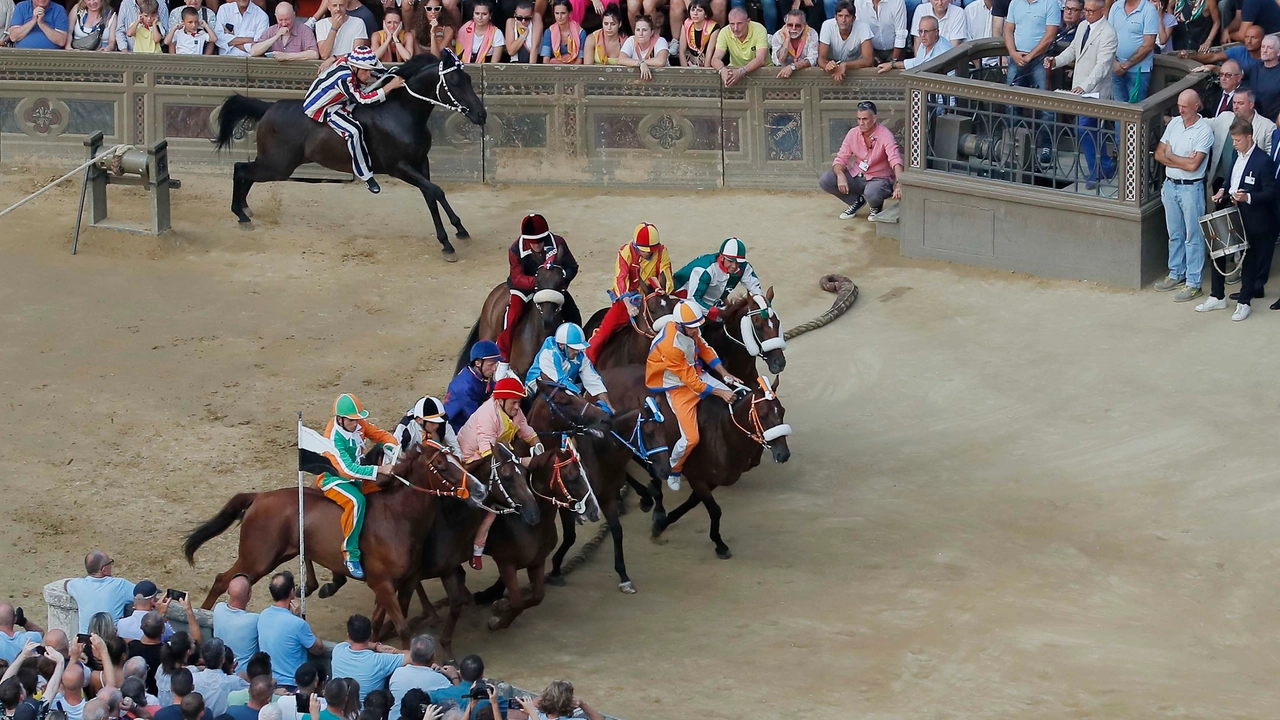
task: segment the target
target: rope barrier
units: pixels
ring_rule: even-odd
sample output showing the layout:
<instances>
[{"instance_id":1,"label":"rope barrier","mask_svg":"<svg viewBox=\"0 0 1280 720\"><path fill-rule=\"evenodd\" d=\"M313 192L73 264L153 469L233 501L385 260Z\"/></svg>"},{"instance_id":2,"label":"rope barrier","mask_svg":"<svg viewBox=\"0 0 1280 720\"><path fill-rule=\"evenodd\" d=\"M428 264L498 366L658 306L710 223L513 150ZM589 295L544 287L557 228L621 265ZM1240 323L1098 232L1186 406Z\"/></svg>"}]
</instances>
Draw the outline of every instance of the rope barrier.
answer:
<instances>
[{"instance_id":1,"label":"rope barrier","mask_svg":"<svg viewBox=\"0 0 1280 720\"><path fill-rule=\"evenodd\" d=\"M826 325L838 318L850 309L858 297L859 289L848 277L836 274L828 274L819 279L819 288L837 295L831 307L821 315L813 320L785 331L784 338L788 340ZM602 522L595 535L585 543L575 555L562 564L561 576L565 577L586 562L609 534L609 529L606 523ZM620 494L620 503L624 509L631 491L630 485L624 485Z\"/></svg>"},{"instance_id":2,"label":"rope barrier","mask_svg":"<svg viewBox=\"0 0 1280 720\"><path fill-rule=\"evenodd\" d=\"M27 196L15 204L0 212L1 217L35 199L54 187L60 184L91 165L114 154L117 159L128 151L134 149L134 145L126 145L120 144L83 163L61 177L49 183L39 190Z\"/></svg>"}]
</instances>

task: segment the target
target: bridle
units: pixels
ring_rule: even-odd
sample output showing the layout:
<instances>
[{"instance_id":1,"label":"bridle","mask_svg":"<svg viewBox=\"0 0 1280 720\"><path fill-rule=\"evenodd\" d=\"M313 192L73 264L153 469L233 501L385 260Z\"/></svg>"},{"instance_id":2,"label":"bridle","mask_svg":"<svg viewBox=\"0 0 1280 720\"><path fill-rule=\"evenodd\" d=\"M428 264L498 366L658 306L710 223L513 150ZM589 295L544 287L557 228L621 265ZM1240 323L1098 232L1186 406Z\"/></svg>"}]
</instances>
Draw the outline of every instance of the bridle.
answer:
<instances>
[{"instance_id":1,"label":"bridle","mask_svg":"<svg viewBox=\"0 0 1280 720\"><path fill-rule=\"evenodd\" d=\"M397 474L393 475L396 479L411 490L440 497L451 497L466 501L470 496L470 492L467 487L465 478L469 475L453 455L442 445L432 440L424 440L417 444L422 450L422 454L427 455L427 449L433 450L427 457L427 466L431 474L438 479L443 489L439 489L431 487L423 488L418 486ZM432 463L443 452L448 461L460 467L464 474L463 485L455 487L436 469Z\"/></svg>"},{"instance_id":2,"label":"bridle","mask_svg":"<svg viewBox=\"0 0 1280 720\"><path fill-rule=\"evenodd\" d=\"M735 339L731 333L725 333L729 339L743 347L752 357L761 357L766 353L775 350L785 350L786 346L781 320L768 302L761 295L753 295L749 301L755 303L756 309L745 312L740 321L740 330L741 340ZM761 340L751 319L756 316L763 318L767 326L771 315L777 322L777 337Z\"/></svg>"},{"instance_id":3,"label":"bridle","mask_svg":"<svg viewBox=\"0 0 1280 720\"><path fill-rule=\"evenodd\" d=\"M645 337L652 339L656 337L656 333L653 329L655 320L648 305L649 298L659 295L664 296L668 295L660 289L647 295L640 295L640 306L641 312L639 316L629 316L629 321L635 331ZM642 328L638 322L638 317L642 317L646 324L647 328Z\"/></svg>"},{"instance_id":4,"label":"bridle","mask_svg":"<svg viewBox=\"0 0 1280 720\"><path fill-rule=\"evenodd\" d=\"M539 381L540 395L547 405L551 413L571 426L571 431L556 431L546 434L568 434L579 435L588 434L592 431L587 425L585 400L583 409L578 414L576 419L572 417L559 405L552 401L559 392L569 393L562 385L550 385ZM550 388L550 393L546 392L546 388Z\"/></svg>"},{"instance_id":5,"label":"bridle","mask_svg":"<svg viewBox=\"0 0 1280 720\"><path fill-rule=\"evenodd\" d=\"M554 462L551 479L549 485L551 491L562 497L553 497L540 493L530 484L530 489L537 496L552 503L556 507L570 510L576 514L581 515L585 513L588 499L594 499L594 495L575 445L567 435L562 435L560 451L570 453L566 460ZM576 464L578 468L580 475L586 482L588 492L580 499L574 497L565 484L562 477L562 468Z\"/></svg>"},{"instance_id":6,"label":"bridle","mask_svg":"<svg viewBox=\"0 0 1280 720\"><path fill-rule=\"evenodd\" d=\"M745 427L739 421L737 415L737 400L730 408L730 416L735 426L751 439L766 449L771 449L771 442L781 437L785 437L791 434L792 430L790 425L781 423L770 428L764 428L759 416L758 404L772 401L776 399L776 395L767 379L759 377L760 388L763 392L762 396L757 397L754 391L745 397L750 399L751 403L749 409L748 418L751 428Z\"/></svg>"},{"instance_id":7,"label":"bridle","mask_svg":"<svg viewBox=\"0 0 1280 720\"><path fill-rule=\"evenodd\" d=\"M509 464L520 465L512 451L504 445L498 444L496 449L490 453L490 495L494 495L493 486L496 485L507 507L502 508L486 507L488 511L498 515L511 514L517 512L521 506L510 494L501 481L500 470L504 465ZM499 449L506 455L506 459L500 462L497 457Z\"/></svg>"},{"instance_id":8,"label":"bridle","mask_svg":"<svg viewBox=\"0 0 1280 720\"><path fill-rule=\"evenodd\" d=\"M445 80L445 75L463 69L463 63L450 50L446 50L455 59L455 64L446 69L440 70L437 63L438 80L436 87L436 99L418 93L412 89L407 78L403 87L410 96L439 107L466 115L468 108L457 100ZM445 103L438 99L447 96L449 103Z\"/></svg>"},{"instance_id":9,"label":"bridle","mask_svg":"<svg viewBox=\"0 0 1280 720\"><path fill-rule=\"evenodd\" d=\"M654 455L669 451L668 445L659 446L651 449L646 448L642 429L645 422L653 422L662 423L664 418L654 397L649 396L644 399L643 407L638 413L634 428L629 439L621 436L615 431L611 430L611 434L620 442L631 451L636 458L648 465L652 464L650 458ZM646 408L651 416L646 420L644 414Z\"/></svg>"}]
</instances>

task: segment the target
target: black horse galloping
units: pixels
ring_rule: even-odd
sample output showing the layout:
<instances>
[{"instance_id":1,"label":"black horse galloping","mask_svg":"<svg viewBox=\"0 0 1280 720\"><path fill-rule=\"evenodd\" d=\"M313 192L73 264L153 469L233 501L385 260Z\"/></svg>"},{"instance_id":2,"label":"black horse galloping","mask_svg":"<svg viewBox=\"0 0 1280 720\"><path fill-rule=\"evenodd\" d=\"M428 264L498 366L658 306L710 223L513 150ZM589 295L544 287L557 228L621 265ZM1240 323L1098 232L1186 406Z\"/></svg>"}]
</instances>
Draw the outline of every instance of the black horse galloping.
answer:
<instances>
[{"instance_id":1,"label":"black horse galloping","mask_svg":"<svg viewBox=\"0 0 1280 720\"><path fill-rule=\"evenodd\" d=\"M430 180L428 155L432 140L426 121L436 105L461 113L474 124L483 126L488 115L460 61L449 51L440 58L425 52L388 71L405 79L405 88L391 92L384 103L355 106L353 116L363 127L374 173L389 175L419 188L430 209L438 238L446 259L453 261L454 249L442 224L438 205L442 205L460 240L470 236L449 204L441 187ZM232 209L241 223L250 223L251 213L246 199L253 183L287 180L298 166L310 161L340 172L351 172L352 160L343 139L326 124L309 119L302 111L302 100L285 100L272 103L235 94L221 105L217 149L229 147L235 131L244 121L257 122L257 160L235 163Z\"/></svg>"}]
</instances>

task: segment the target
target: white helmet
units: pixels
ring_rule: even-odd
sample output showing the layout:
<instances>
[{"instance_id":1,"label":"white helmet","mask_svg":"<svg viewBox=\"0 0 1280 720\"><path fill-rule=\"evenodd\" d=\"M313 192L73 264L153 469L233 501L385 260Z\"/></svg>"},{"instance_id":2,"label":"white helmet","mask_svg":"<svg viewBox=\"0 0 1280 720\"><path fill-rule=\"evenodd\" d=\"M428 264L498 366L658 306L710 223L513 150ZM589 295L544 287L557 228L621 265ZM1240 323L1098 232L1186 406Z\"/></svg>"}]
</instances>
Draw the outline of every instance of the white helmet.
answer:
<instances>
[{"instance_id":1,"label":"white helmet","mask_svg":"<svg viewBox=\"0 0 1280 720\"><path fill-rule=\"evenodd\" d=\"M673 318L677 323L683 327L690 328L701 326L705 320L705 313L698 303L687 300L683 300L676 307L673 313Z\"/></svg>"},{"instance_id":2,"label":"white helmet","mask_svg":"<svg viewBox=\"0 0 1280 720\"><path fill-rule=\"evenodd\" d=\"M433 396L427 396L419 399L410 412L411 416L416 419L422 419L434 423L442 423L445 419L445 410L441 401Z\"/></svg>"}]
</instances>

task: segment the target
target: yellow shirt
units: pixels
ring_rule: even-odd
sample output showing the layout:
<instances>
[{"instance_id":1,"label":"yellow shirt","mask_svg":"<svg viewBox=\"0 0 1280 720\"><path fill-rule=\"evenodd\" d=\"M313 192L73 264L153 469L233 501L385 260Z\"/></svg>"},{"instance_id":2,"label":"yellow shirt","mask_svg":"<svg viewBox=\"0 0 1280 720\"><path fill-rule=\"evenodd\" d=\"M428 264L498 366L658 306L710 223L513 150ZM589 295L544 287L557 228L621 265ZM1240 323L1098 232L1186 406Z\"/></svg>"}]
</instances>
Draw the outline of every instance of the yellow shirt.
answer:
<instances>
[{"instance_id":1,"label":"yellow shirt","mask_svg":"<svg viewBox=\"0 0 1280 720\"><path fill-rule=\"evenodd\" d=\"M748 30L745 40L741 41L734 35L731 28L725 27L718 35L716 45L717 52L723 49L727 49L729 67L743 67L750 63L756 56L758 50L762 48L767 52L769 48L768 33L762 24L752 21L748 24Z\"/></svg>"},{"instance_id":2,"label":"yellow shirt","mask_svg":"<svg viewBox=\"0 0 1280 720\"><path fill-rule=\"evenodd\" d=\"M499 410L497 413L501 420L502 426L502 430L497 440L499 444L509 444L516 438L517 429L515 425L505 412Z\"/></svg>"},{"instance_id":3,"label":"yellow shirt","mask_svg":"<svg viewBox=\"0 0 1280 720\"><path fill-rule=\"evenodd\" d=\"M134 53L161 53L162 49L161 44L153 40L152 31L139 23L135 31L134 42Z\"/></svg>"}]
</instances>

